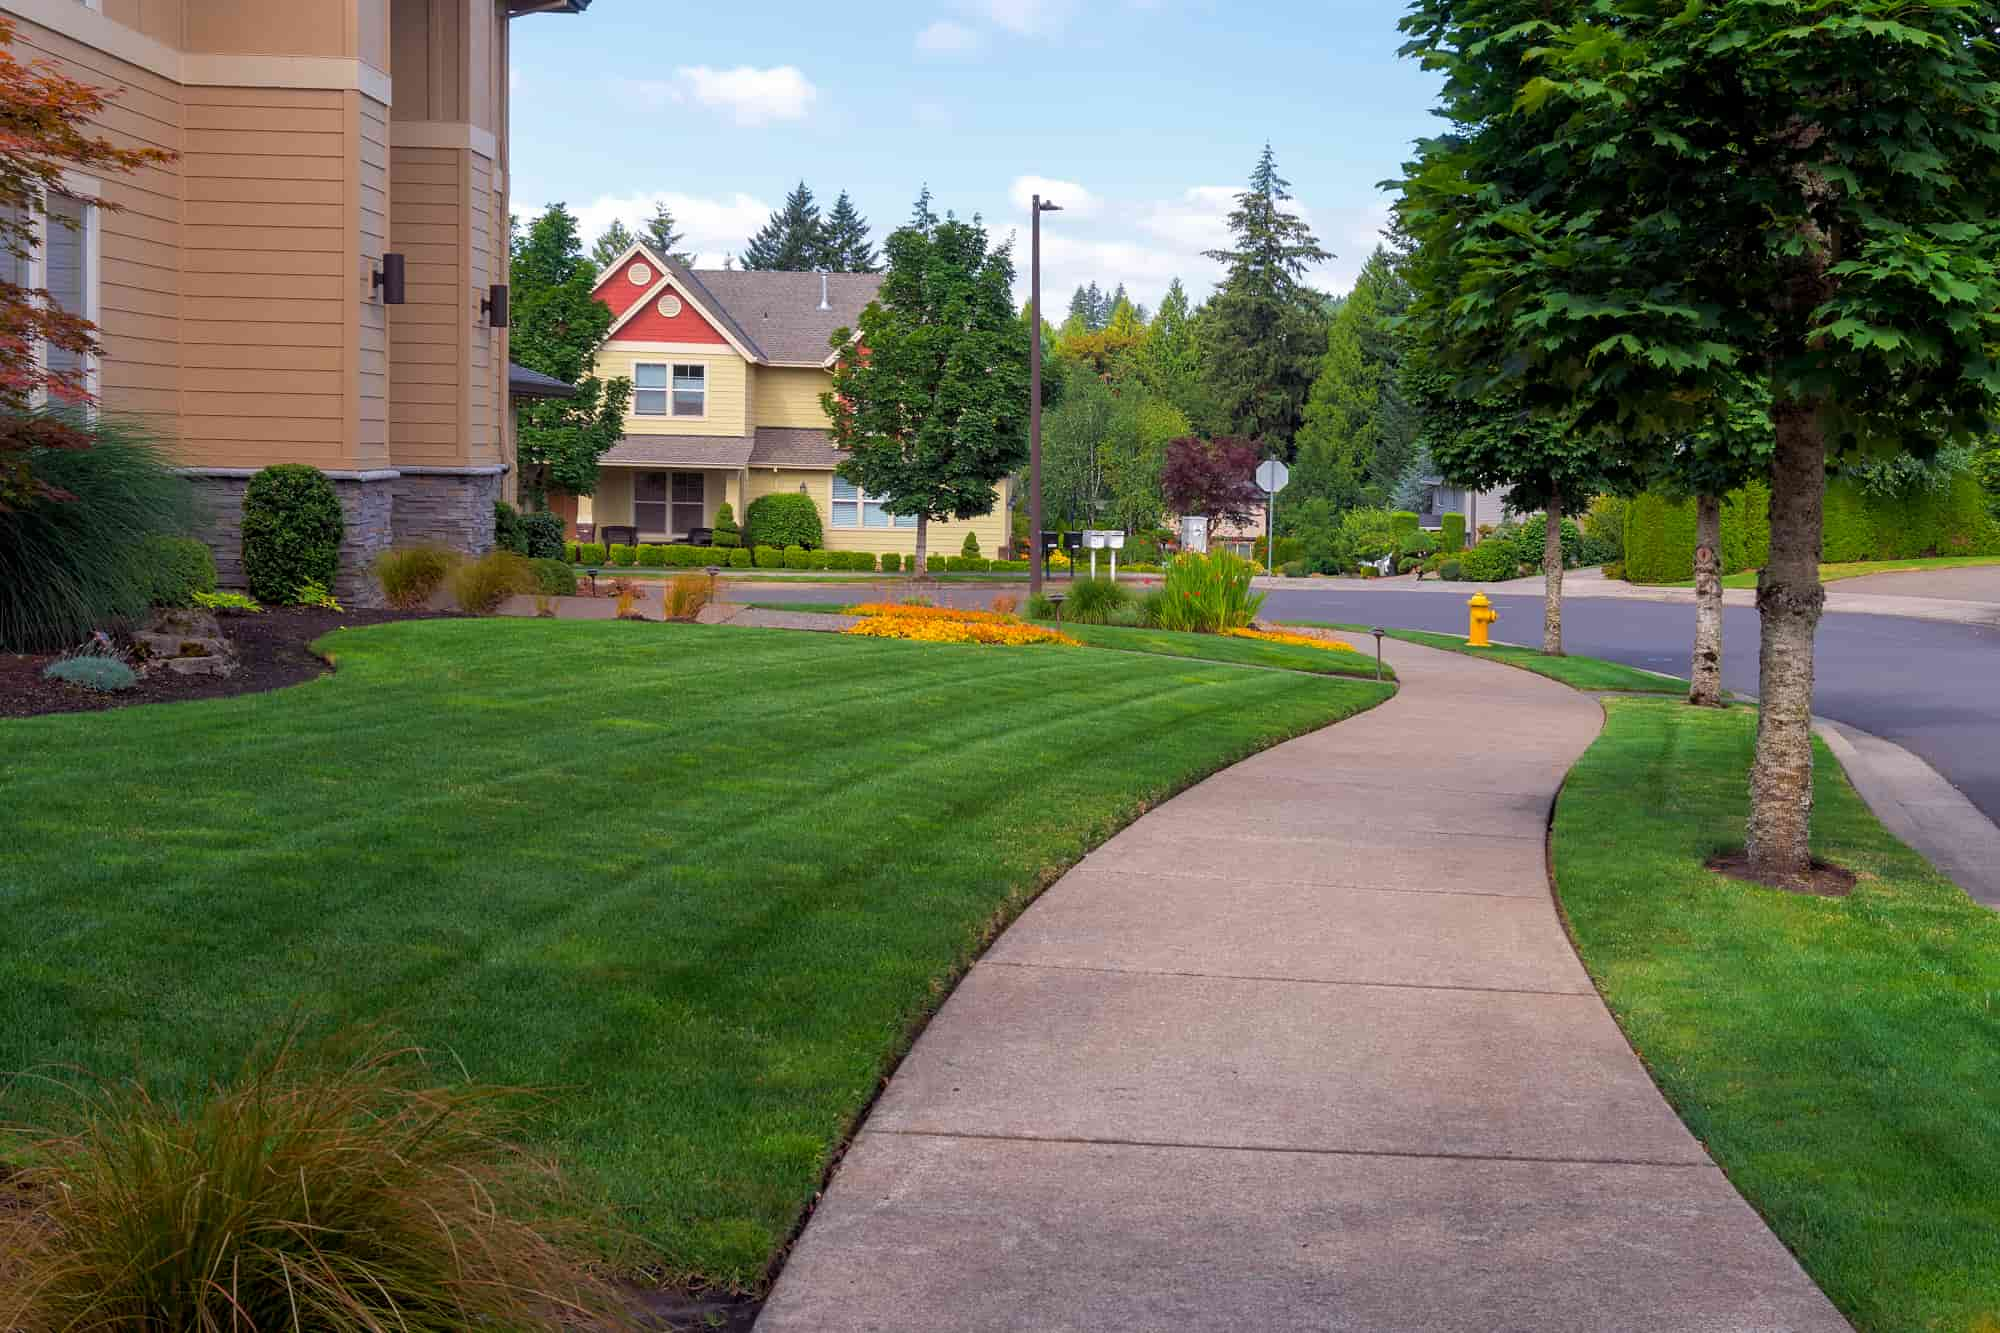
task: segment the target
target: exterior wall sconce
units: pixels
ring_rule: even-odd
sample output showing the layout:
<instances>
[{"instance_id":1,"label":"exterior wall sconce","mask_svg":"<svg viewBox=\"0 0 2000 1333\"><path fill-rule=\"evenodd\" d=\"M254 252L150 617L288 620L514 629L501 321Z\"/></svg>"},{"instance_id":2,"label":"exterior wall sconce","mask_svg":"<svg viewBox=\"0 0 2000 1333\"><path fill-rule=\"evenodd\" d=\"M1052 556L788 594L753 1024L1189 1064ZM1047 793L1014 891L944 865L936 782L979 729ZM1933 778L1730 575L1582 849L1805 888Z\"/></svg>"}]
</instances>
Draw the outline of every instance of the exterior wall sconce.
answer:
<instances>
[{"instance_id":1,"label":"exterior wall sconce","mask_svg":"<svg viewBox=\"0 0 2000 1333\"><path fill-rule=\"evenodd\" d=\"M373 274L372 289L380 295L381 302L386 305L400 305L406 302L405 283L405 256L400 253L386 253L381 256L380 268Z\"/></svg>"},{"instance_id":2,"label":"exterior wall sconce","mask_svg":"<svg viewBox=\"0 0 2000 1333\"><path fill-rule=\"evenodd\" d=\"M481 300L480 313L491 328L504 329L509 326L509 287L505 284L495 284L489 287L488 295Z\"/></svg>"}]
</instances>

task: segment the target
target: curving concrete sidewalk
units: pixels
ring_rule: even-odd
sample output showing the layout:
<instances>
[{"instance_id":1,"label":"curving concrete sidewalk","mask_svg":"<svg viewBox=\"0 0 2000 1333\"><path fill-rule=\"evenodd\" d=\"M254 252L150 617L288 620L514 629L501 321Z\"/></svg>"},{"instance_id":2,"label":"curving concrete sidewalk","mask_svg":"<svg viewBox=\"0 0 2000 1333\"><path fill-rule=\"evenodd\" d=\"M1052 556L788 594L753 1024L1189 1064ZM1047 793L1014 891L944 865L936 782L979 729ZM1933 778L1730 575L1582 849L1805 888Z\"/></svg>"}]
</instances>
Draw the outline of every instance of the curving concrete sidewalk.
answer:
<instances>
[{"instance_id":1,"label":"curving concrete sidewalk","mask_svg":"<svg viewBox=\"0 0 2000 1333\"><path fill-rule=\"evenodd\" d=\"M1545 880L1544 825L1556 789L1601 722L1595 700L1519 670L1392 643L1402 693L1374 711L1267 752L1214 777L1134 823L1051 888L969 973L894 1076L834 1178L757 1324L762 1333L910 1330L1262 1330L1819 1333L1848 1327L1664 1104L1593 990L1560 925Z\"/></svg>"}]
</instances>

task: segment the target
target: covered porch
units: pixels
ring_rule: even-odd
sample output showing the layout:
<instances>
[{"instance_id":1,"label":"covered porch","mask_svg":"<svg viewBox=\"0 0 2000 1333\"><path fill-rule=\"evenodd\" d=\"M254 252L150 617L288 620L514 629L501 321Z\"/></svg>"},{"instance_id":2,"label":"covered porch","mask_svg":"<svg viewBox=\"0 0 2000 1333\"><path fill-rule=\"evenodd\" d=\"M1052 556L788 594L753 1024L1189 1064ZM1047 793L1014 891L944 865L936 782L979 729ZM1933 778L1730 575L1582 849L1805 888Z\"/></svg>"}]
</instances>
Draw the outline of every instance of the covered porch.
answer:
<instances>
[{"instance_id":1,"label":"covered porch","mask_svg":"<svg viewBox=\"0 0 2000 1333\"><path fill-rule=\"evenodd\" d=\"M719 507L728 502L739 525L743 521L748 470L743 468L679 467L651 464L602 463L595 495L578 498L576 526L580 538L602 540L607 529L631 529L637 543L683 543L699 530L712 530Z\"/></svg>"}]
</instances>

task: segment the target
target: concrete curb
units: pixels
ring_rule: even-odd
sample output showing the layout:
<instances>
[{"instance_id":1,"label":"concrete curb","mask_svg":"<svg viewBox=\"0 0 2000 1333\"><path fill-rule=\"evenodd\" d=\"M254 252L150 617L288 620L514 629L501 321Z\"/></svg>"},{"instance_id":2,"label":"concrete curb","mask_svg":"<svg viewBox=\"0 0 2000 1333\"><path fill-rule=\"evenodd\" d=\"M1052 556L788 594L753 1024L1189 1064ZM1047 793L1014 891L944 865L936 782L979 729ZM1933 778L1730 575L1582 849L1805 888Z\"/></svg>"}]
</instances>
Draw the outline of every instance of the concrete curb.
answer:
<instances>
[{"instance_id":1,"label":"concrete curb","mask_svg":"<svg viewBox=\"0 0 2000 1333\"><path fill-rule=\"evenodd\" d=\"M1851 726L1815 715L1813 727L1841 763L1857 792L1880 821L1980 904L2000 910L2000 829L1929 764L1901 745Z\"/></svg>"}]
</instances>

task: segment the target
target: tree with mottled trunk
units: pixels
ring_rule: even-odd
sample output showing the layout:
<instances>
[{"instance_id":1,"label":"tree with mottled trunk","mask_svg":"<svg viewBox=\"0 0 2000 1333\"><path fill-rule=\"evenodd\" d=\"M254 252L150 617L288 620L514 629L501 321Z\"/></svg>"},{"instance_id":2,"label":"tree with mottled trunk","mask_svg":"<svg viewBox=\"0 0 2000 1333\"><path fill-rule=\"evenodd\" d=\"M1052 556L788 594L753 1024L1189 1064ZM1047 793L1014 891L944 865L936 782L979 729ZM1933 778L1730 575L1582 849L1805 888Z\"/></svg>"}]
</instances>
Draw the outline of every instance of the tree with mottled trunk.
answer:
<instances>
[{"instance_id":1,"label":"tree with mottled trunk","mask_svg":"<svg viewBox=\"0 0 2000 1333\"><path fill-rule=\"evenodd\" d=\"M1704 492L1696 497L1696 546L1695 551L1696 629L1691 666L1690 705L1721 706L1720 678L1723 646L1723 594L1721 564L1721 500L1717 494Z\"/></svg>"},{"instance_id":2,"label":"tree with mottled trunk","mask_svg":"<svg viewBox=\"0 0 2000 1333\"><path fill-rule=\"evenodd\" d=\"M1992 433L2000 401L2000 46L1992 37L1993 6L1953 0L1709 0L1704 4L1548 5L1541 0L1411 0L1404 50L1442 74L1445 133L1422 143L1400 186L1397 219L1413 240L1411 325L1464 398L1513 394L1526 416L1569 421L1645 479L1674 474L1690 440L1745 403L1763 404L1771 435L1770 553L1759 581L1761 702L1747 841L1752 874L1770 883L1795 882L1810 871L1812 639L1824 597L1817 571L1827 453L1919 453ZM1681 493L1719 495L1728 489L1679 472Z\"/></svg>"},{"instance_id":3,"label":"tree with mottled trunk","mask_svg":"<svg viewBox=\"0 0 2000 1333\"><path fill-rule=\"evenodd\" d=\"M1543 565L1545 585L1543 651L1552 656L1564 656L1562 614L1564 559L1561 537L1563 506L1561 494L1555 492L1547 500L1544 538Z\"/></svg>"}]
</instances>

